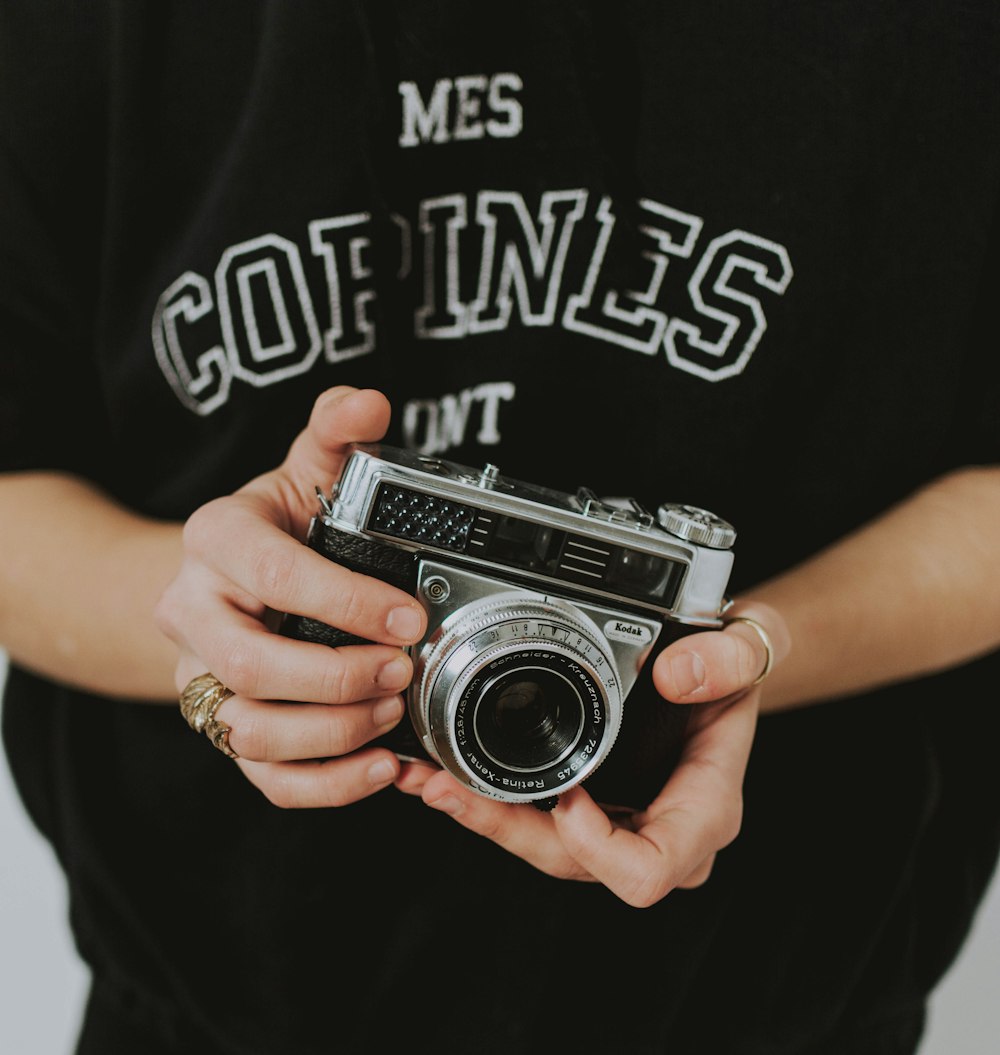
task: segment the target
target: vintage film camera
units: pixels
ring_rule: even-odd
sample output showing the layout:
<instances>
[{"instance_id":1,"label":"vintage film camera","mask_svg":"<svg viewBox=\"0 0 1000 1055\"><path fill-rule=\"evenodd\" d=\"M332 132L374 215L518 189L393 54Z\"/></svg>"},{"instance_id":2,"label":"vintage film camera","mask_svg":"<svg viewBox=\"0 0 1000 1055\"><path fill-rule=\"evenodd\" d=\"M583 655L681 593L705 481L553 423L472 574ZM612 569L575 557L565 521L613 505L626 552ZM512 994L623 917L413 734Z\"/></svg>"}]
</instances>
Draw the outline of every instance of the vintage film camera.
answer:
<instances>
[{"instance_id":1,"label":"vintage film camera","mask_svg":"<svg viewBox=\"0 0 1000 1055\"><path fill-rule=\"evenodd\" d=\"M683 633L720 626L732 562L733 527L706 510L679 504L661 504L655 517L630 499L601 499L584 487L573 495L506 478L492 464L476 469L381 444L354 447L330 499L317 490L321 506L311 525L307 544L327 558L415 594L429 615L426 636L409 649L415 666L405 717L382 742L403 758L435 762L470 788L492 798L550 809L560 794L584 780L593 797L611 810L644 808L664 784L678 757L689 708L662 700L649 675L656 654ZM281 632L300 639L339 645L360 643L360 639L313 620L289 614Z\"/></svg>"}]
</instances>

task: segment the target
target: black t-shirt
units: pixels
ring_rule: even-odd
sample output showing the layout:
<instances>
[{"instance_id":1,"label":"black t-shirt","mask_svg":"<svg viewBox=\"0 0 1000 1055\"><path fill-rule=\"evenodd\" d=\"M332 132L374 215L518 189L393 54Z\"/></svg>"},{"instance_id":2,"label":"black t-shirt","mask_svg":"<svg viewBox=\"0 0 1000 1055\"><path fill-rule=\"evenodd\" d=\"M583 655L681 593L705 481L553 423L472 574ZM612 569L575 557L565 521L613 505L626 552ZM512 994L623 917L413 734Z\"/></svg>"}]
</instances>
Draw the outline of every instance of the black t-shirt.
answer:
<instances>
[{"instance_id":1,"label":"black t-shirt","mask_svg":"<svg viewBox=\"0 0 1000 1055\"><path fill-rule=\"evenodd\" d=\"M394 403L390 441L554 487L706 506L737 525L735 593L807 557L949 468L1000 458L1000 372L989 308L997 277L998 15L990 3L515 3L487 11L460 3L32 3L0 3L0 268L0 468L79 472L144 514L177 519L279 461L319 392L340 383L383 389ZM761 721L747 777L745 827L704 886L635 911L598 886L555 881L392 789L342 810L279 811L169 709L90 698L12 668L4 705L4 740L24 801L68 872L75 939L102 986L132 1014L165 1030L180 1017L231 1053L362 1051L435 1043L441 1051L547 1052L560 1049L714 1055L912 1051L928 992L955 956L995 862L1000 831L993 657L947 674Z\"/></svg>"}]
</instances>

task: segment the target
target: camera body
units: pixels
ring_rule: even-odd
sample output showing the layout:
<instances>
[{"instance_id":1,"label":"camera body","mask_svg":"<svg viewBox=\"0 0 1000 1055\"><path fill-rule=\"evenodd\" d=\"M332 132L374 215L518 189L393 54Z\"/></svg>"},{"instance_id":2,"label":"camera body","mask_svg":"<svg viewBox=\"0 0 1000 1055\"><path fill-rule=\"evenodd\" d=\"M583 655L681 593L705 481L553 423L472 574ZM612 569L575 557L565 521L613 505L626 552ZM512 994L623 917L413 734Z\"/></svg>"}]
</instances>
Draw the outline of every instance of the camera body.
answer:
<instances>
[{"instance_id":1,"label":"camera body","mask_svg":"<svg viewBox=\"0 0 1000 1055\"><path fill-rule=\"evenodd\" d=\"M380 741L402 758L436 763L476 792L492 798L550 809L562 793L584 780L592 796L608 809L644 809L663 785L679 757L689 708L663 700L652 685L651 670L656 655L683 633L720 627L732 562L733 527L710 512L686 505L663 504L653 516L632 499L599 498L585 487L573 495L504 477L493 464L477 469L383 445L356 444L329 499L318 490L319 505L306 542L319 553L354 570L386 581L417 597L429 616L425 636L409 649L415 667L405 717ZM312 619L287 614L280 630L291 637L338 646L361 643L360 639Z\"/></svg>"}]
</instances>

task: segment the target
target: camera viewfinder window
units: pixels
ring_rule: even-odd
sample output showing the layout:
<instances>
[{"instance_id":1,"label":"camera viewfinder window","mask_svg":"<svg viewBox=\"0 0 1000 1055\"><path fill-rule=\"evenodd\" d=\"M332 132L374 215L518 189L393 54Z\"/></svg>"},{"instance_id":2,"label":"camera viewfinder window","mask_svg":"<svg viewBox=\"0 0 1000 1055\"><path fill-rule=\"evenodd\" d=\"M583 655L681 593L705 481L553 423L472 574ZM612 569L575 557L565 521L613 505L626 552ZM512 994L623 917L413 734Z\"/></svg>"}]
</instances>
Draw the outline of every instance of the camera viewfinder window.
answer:
<instances>
[{"instance_id":1,"label":"camera viewfinder window","mask_svg":"<svg viewBox=\"0 0 1000 1055\"><path fill-rule=\"evenodd\" d=\"M683 565L666 557L609 544L600 539L571 535L567 535L558 563L560 577L614 593L667 606L673 603L683 571Z\"/></svg>"},{"instance_id":2,"label":"camera viewfinder window","mask_svg":"<svg viewBox=\"0 0 1000 1055\"><path fill-rule=\"evenodd\" d=\"M545 571L554 555L553 546L558 550L559 540L564 533L555 531L550 527L519 518L508 516L499 516L488 547L488 556L497 561L527 570Z\"/></svg>"},{"instance_id":3,"label":"camera viewfinder window","mask_svg":"<svg viewBox=\"0 0 1000 1055\"><path fill-rule=\"evenodd\" d=\"M666 604L673 604L683 567L678 562L639 550L619 548L614 554L605 579L609 588L630 596L645 597Z\"/></svg>"}]
</instances>

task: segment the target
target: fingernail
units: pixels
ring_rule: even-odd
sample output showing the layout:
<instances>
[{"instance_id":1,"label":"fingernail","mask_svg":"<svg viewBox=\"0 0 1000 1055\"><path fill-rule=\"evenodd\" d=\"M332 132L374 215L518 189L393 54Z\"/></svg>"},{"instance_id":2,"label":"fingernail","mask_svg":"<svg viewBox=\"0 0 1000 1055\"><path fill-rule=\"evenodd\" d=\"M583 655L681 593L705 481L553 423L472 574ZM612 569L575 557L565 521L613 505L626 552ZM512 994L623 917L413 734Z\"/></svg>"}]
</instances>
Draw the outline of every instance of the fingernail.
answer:
<instances>
[{"instance_id":1,"label":"fingernail","mask_svg":"<svg viewBox=\"0 0 1000 1055\"><path fill-rule=\"evenodd\" d=\"M462 813L465 807L463 802L458 798L451 794L445 794L439 798L426 804L433 808L454 817Z\"/></svg>"},{"instance_id":2,"label":"fingernail","mask_svg":"<svg viewBox=\"0 0 1000 1055\"><path fill-rule=\"evenodd\" d=\"M368 776L370 783L374 786L382 785L394 779L395 775L395 768L392 762L384 758L372 764L368 770Z\"/></svg>"},{"instance_id":3,"label":"fingernail","mask_svg":"<svg viewBox=\"0 0 1000 1055\"><path fill-rule=\"evenodd\" d=\"M670 673L676 687L677 695L683 697L695 692L703 683L705 675L705 670L703 662L697 653L689 652L683 652L671 658L669 664Z\"/></svg>"},{"instance_id":4,"label":"fingernail","mask_svg":"<svg viewBox=\"0 0 1000 1055\"><path fill-rule=\"evenodd\" d=\"M401 640L410 641L415 641L419 635L422 625L422 617L415 609L408 607L399 607L390 611L386 623L387 630L393 636Z\"/></svg>"},{"instance_id":5,"label":"fingernail","mask_svg":"<svg viewBox=\"0 0 1000 1055\"><path fill-rule=\"evenodd\" d=\"M402 715L404 707L402 699L397 696L380 700L374 707L373 716L374 723L379 728L396 724Z\"/></svg>"},{"instance_id":6,"label":"fingernail","mask_svg":"<svg viewBox=\"0 0 1000 1055\"><path fill-rule=\"evenodd\" d=\"M406 686L410 679L410 665L407 659L401 656L386 663L379 671L376 680L378 685L384 689L397 690Z\"/></svg>"}]
</instances>

